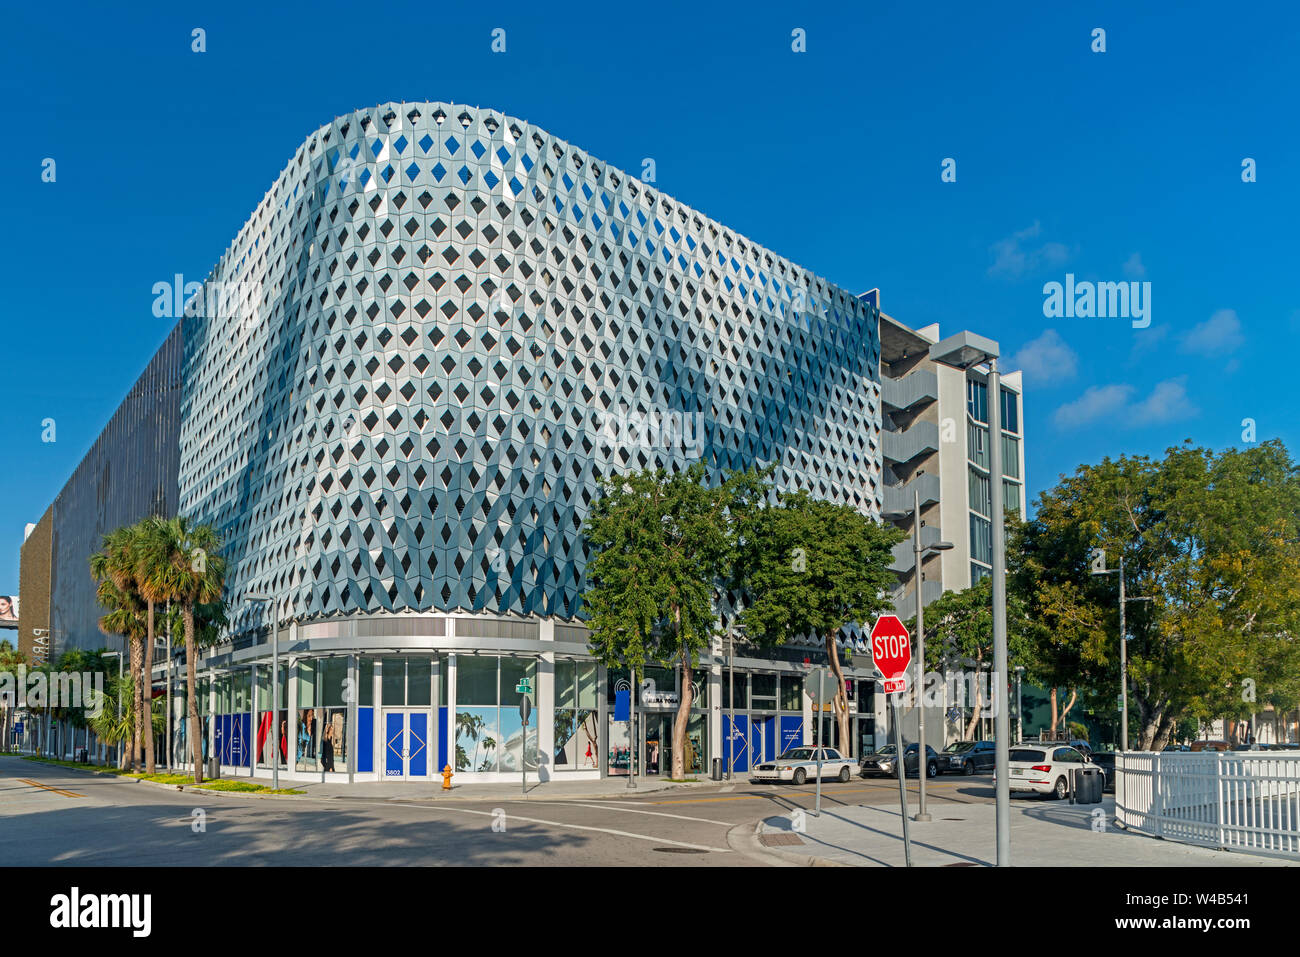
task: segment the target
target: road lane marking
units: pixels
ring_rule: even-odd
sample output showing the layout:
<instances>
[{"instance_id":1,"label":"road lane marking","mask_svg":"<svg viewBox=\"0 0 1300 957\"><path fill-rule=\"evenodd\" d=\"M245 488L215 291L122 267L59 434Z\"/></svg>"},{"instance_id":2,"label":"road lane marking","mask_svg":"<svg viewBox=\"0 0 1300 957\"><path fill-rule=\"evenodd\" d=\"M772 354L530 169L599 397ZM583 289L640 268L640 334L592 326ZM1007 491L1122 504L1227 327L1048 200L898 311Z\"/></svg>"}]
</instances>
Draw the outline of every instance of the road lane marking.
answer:
<instances>
[{"instance_id":1,"label":"road lane marking","mask_svg":"<svg viewBox=\"0 0 1300 957\"><path fill-rule=\"evenodd\" d=\"M668 838L609 828L581 825L521 816L508 813L504 815L507 821L511 820L569 829L601 833L644 841L661 845L668 845L719 853L728 853L732 850L728 847L722 848L674 840ZM445 810L468 814L491 817L496 817L496 811L481 811L464 808L448 807ZM425 810L432 809L424 805L396 804L388 804L384 806L410 807Z\"/></svg>"},{"instance_id":2,"label":"road lane marking","mask_svg":"<svg viewBox=\"0 0 1300 957\"><path fill-rule=\"evenodd\" d=\"M635 813L712 824L727 827L733 827L735 822L728 822L683 815L637 809L612 803L601 804L558 801L533 803L557 806L565 806L591 808L605 810L611 810L626 813Z\"/></svg>"},{"instance_id":3,"label":"road lane marking","mask_svg":"<svg viewBox=\"0 0 1300 957\"><path fill-rule=\"evenodd\" d=\"M765 800L782 795L804 795L813 796L813 790L792 790L780 791L775 789L769 793L755 794L741 794L725 797L678 799L662 801L645 802L656 805L708 803L743 800ZM844 789L823 789L823 799L833 799L840 795L851 794L879 793L885 790L884 786ZM927 782L927 793L936 786L936 782ZM909 788L908 793L913 794L919 793L917 789ZM952 782L943 782L951 787Z\"/></svg>"},{"instance_id":4,"label":"road lane marking","mask_svg":"<svg viewBox=\"0 0 1300 957\"><path fill-rule=\"evenodd\" d=\"M58 794L65 797L74 798L84 797L84 795L59 788L42 784L28 779L17 779L22 783L40 789Z\"/></svg>"}]
</instances>

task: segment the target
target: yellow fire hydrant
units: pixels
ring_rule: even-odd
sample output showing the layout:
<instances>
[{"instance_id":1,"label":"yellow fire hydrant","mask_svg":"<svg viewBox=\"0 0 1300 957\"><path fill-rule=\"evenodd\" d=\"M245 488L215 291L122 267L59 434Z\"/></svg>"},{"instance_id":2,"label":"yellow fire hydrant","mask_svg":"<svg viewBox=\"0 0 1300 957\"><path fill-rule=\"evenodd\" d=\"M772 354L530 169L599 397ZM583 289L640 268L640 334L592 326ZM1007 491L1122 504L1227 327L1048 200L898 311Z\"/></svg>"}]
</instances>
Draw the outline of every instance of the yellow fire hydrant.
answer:
<instances>
[{"instance_id":1,"label":"yellow fire hydrant","mask_svg":"<svg viewBox=\"0 0 1300 957\"><path fill-rule=\"evenodd\" d=\"M452 770L449 764L444 767L442 772L443 780L442 790L451 790L452 788L451 782L452 774Z\"/></svg>"}]
</instances>

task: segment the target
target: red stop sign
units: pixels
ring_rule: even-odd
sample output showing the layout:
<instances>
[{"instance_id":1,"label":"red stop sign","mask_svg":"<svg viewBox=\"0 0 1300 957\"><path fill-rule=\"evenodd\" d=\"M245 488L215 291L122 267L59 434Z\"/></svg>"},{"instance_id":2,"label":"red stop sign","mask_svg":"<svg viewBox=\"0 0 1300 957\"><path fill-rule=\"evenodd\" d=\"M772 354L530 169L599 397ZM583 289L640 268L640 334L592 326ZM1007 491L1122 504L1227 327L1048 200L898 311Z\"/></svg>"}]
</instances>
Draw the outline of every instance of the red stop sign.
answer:
<instances>
[{"instance_id":1,"label":"red stop sign","mask_svg":"<svg viewBox=\"0 0 1300 957\"><path fill-rule=\"evenodd\" d=\"M873 661L886 680L883 689L886 693L899 692L906 690L906 671L911 661L910 635L900 619L893 615L884 615L877 620L871 632L871 648Z\"/></svg>"}]
</instances>

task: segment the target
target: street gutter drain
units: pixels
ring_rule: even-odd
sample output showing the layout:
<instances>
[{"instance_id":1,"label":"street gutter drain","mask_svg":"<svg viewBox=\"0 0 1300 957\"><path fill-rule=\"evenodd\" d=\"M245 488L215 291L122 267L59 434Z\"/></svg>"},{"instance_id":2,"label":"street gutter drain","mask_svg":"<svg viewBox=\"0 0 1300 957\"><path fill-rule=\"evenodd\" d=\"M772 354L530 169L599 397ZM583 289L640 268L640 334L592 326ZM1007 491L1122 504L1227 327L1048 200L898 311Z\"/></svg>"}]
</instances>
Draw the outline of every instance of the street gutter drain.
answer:
<instances>
[{"instance_id":1,"label":"street gutter drain","mask_svg":"<svg viewBox=\"0 0 1300 957\"><path fill-rule=\"evenodd\" d=\"M709 852L703 849L680 847L656 847L651 850L657 852L683 854L704 854Z\"/></svg>"},{"instance_id":2,"label":"street gutter drain","mask_svg":"<svg viewBox=\"0 0 1300 957\"><path fill-rule=\"evenodd\" d=\"M776 832L774 833L765 833L759 836L759 842L766 846L801 846L805 843L797 834L788 832Z\"/></svg>"}]
</instances>

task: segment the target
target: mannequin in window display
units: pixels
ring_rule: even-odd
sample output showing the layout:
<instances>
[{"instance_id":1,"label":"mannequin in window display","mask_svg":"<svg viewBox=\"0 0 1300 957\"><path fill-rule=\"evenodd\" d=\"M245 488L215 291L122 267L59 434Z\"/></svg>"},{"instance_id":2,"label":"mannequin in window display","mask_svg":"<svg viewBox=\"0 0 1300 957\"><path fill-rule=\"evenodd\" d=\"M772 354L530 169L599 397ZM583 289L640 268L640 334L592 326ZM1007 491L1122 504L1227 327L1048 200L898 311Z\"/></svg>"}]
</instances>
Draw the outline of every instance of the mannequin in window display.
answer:
<instances>
[{"instance_id":1,"label":"mannequin in window display","mask_svg":"<svg viewBox=\"0 0 1300 957\"><path fill-rule=\"evenodd\" d=\"M330 772L334 771L334 762L333 729L327 724L323 730L321 746L321 771Z\"/></svg>"},{"instance_id":2,"label":"mannequin in window display","mask_svg":"<svg viewBox=\"0 0 1300 957\"><path fill-rule=\"evenodd\" d=\"M280 759L282 765L287 759L287 719L281 719L279 737Z\"/></svg>"},{"instance_id":3,"label":"mannequin in window display","mask_svg":"<svg viewBox=\"0 0 1300 957\"><path fill-rule=\"evenodd\" d=\"M300 713L298 732L297 750L296 754L297 760L301 761L305 758L315 758L314 744L315 734L315 715L313 710L305 709Z\"/></svg>"}]
</instances>

